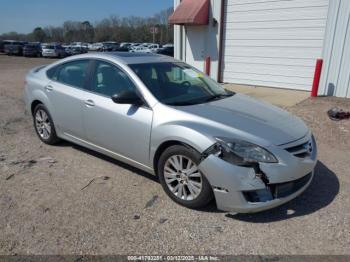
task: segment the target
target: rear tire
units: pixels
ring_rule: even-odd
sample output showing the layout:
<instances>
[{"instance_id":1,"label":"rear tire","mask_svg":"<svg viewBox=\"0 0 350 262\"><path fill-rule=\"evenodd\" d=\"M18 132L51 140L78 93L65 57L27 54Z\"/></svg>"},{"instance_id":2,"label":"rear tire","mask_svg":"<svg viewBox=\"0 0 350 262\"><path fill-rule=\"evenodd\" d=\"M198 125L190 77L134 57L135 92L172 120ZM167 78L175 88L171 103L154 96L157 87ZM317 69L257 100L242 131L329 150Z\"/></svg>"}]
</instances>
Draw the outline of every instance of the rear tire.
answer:
<instances>
[{"instance_id":1,"label":"rear tire","mask_svg":"<svg viewBox=\"0 0 350 262\"><path fill-rule=\"evenodd\" d=\"M196 209L205 207L213 198L213 194L211 186L205 176L197 169L200 162L200 155L198 152L191 148L180 145L176 145L168 148L163 152L159 159L157 166L157 171L161 185L169 197L176 202L186 207Z\"/></svg>"},{"instance_id":2,"label":"rear tire","mask_svg":"<svg viewBox=\"0 0 350 262\"><path fill-rule=\"evenodd\" d=\"M42 104L38 104L35 108L33 114L33 121L35 130L40 140L45 143L51 145L57 144L60 140L57 136L55 129L55 127L50 114L49 113L46 107Z\"/></svg>"}]
</instances>

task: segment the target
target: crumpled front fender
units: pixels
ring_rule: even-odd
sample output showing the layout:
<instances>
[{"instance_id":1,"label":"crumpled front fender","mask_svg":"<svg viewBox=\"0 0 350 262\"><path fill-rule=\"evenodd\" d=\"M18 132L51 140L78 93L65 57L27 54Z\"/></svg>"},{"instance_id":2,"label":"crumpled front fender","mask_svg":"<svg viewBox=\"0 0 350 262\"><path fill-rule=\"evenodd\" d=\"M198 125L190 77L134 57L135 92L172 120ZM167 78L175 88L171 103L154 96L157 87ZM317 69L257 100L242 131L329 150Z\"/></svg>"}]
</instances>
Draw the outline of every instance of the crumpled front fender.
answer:
<instances>
[{"instance_id":1,"label":"crumpled front fender","mask_svg":"<svg viewBox=\"0 0 350 262\"><path fill-rule=\"evenodd\" d=\"M226 211L231 211L236 208L238 209L247 203L242 194L241 191L257 190L267 188L261 178L257 177L253 168L249 167L235 166L225 161L214 155L210 155L202 161L199 166L199 170L206 176L213 189L218 209Z\"/></svg>"},{"instance_id":2,"label":"crumpled front fender","mask_svg":"<svg viewBox=\"0 0 350 262\"><path fill-rule=\"evenodd\" d=\"M218 210L242 213L251 213L258 212L276 207L289 201L301 194L310 184L313 178L313 171L314 165L309 166L308 174L304 173L305 169L296 169L297 177L305 178L303 184L295 190L290 192L290 194L283 197L272 195L270 188L280 184L272 184L269 180L272 176L263 172L273 170L272 166L268 169L256 171L253 167L247 167L234 165L227 162L212 153L201 161L199 168L200 172L207 178L213 189ZM290 174L294 172L289 172L284 173L274 173L276 176L275 181L280 181L282 184L292 180ZM251 202L244 196L248 192L256 192L261 200L256 202Z\"/></svg>"}]
</instances>

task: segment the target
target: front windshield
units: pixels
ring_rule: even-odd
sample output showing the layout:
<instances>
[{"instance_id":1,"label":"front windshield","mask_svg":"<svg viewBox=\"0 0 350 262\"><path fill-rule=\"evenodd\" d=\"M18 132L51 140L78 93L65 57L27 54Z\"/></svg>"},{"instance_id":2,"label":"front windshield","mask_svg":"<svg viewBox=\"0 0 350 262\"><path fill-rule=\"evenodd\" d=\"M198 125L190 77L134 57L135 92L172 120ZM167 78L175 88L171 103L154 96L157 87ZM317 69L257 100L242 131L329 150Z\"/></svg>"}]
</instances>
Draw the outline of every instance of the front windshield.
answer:
<instances>
[{"instance_id":1,"label":"front windshield","mask_svg":"<svg viewBox=\"0 0 350 262\"><path fill-rule=\"evenodd\" d=\"M224 98L233 95L231 91L226 91L223 87L199 71L183 63L159 62L161 63L130 64L130 67L138 76L158 100L162 103L169 105L190 105L202 103Z\"/></svg>"}]
</instances>

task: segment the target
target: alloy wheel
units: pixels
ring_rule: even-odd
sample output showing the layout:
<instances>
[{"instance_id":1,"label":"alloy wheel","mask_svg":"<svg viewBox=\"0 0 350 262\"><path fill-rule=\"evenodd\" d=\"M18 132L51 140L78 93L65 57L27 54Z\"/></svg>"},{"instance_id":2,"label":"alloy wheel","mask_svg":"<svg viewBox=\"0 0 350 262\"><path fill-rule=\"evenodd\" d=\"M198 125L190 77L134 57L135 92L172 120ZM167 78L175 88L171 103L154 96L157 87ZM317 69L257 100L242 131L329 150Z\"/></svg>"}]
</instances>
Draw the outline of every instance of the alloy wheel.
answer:
<instances>
[{"instance_id":1,"label":"alloy wheel","mask_svg":"<svg viewBox=\"0 0 350 262\"><path fill-rule=\"evenodd\" d=\"M190 201L196 199L202 191L202 176L196 164L192 160L185 156L181 155L174 155L168 158L164 166L164 177L166 184L172 193L178 198L186 201Z\"/></svg>"},{"instance_id":2,"label":"alloy wheel","mask_svg":"<svg viewBox=\"0 0 350 262\"><path fill-rule=\"evenodd\" d=\"M35 118L35 124L37 131L41 138L42 138L45 140L49 139L51 134L51 123L49 118L47 114L44 110L40 109L36 111Z\"/></svg>"}]
</instances>

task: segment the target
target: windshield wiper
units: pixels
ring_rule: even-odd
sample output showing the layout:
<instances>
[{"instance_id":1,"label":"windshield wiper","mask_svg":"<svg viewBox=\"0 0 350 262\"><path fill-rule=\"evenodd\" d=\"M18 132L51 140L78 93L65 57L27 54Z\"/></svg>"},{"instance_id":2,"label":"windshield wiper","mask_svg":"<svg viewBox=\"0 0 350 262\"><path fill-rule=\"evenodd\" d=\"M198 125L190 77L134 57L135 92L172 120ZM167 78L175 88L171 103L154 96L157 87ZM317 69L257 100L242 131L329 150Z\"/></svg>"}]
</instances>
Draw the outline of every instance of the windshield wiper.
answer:
<instances>
[{"instance_id":1,"label":"windshield wiper","mask_svg":"<svg viewBox=\"0 0 350 262\"><path fill-rule=\"evenodd\" d=\"M184 106L200 104L204 103L221 99L233 96L235 93L231 92L233 93L221 94L219 94L211 96L206 99L200 101L198 100L186 101L182 101L170 103L167 103L167 105L174 106Z\"/></svg>"},{"instance_id":2,"label":"windshield wiper","mask_svg":"<svg viewBox=\"0 0 350 262\"><path fill-rule=\"evenodd\" d=\"M225 98L233 96L233 94L216 94L218 95L214 95L206 99L206 102L214 101Z\"/></svg>"},{"instance_id":3,"label":"windshield wiper","mask_svg":"<svg viewBox=\"0 0 350 262\"><path fill-rule=\"evenodd\" d=\"M190 102L175 102L171 103L167 103L167 105L174 106L184 106L197 104L198 103Z\"/></svg>"}]
</instances>

